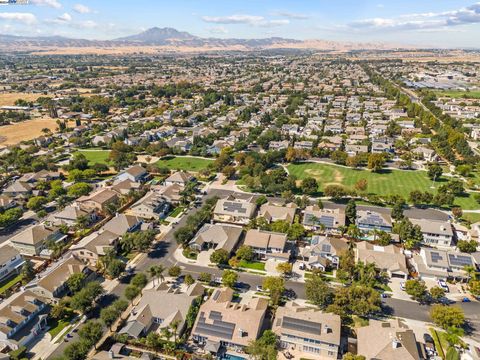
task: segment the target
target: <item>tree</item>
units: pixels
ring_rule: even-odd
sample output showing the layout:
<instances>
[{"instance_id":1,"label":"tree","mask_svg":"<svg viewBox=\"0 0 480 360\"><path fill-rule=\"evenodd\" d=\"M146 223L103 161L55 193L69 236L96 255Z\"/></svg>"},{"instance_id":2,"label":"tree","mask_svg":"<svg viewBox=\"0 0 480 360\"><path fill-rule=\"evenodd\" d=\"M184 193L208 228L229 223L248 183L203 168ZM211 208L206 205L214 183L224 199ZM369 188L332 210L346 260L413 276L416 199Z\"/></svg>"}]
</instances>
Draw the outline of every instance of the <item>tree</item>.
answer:
<instances>
[{"instance_id":1,"label":"tree","mask_svg":"<svg viewBox=\"0 0 480 360\"><path fill-rule=\"evenodd\" d=\"M415 279L413 280L407 280L405 284L405 289L406 293L412 297L415 300L421 303L425 301L427 293L427 288L424 282Z\"/></svg>"},{"instance_id":2,"label":"tree","mask_svg":"<svg viewBox=\"0 0 480 360\"><path fill-rule=\"evenodd\" d=\"M72 343L67 346L64 351L64 358L67 360L84 360L86 357L91 346L88 342L84 340L80 340Z\"/></svg>"},{"instance_id":3,"label":"tree","mask_svg":"<svg viewBox=\"0 0 480 360\"><path fill-rule=\"evenodd\" d=\"M90 309L93 303L98 297L104 293L104 289L98 281L92 281L87 284L71 298L70 303L71 308L78 311L84 313Z\"/></svg>"},{"instance_id":4,"label":"tree","mask_svg":"<svg viewBox=\"0 0 480 360\"><path fill-rule=\"evenodd\" d=\"M348 352L344 354L342 360L366 360L365 356L361 355L356 355L349 352Z\"/></svg>"},{"instance_id":5,"label":"tree","mask_svg":"<svg viewBox=\"0 0 480 360\"><path fill-rule=\"evenodd\" d=\"M429 290L430 296L431 297L433 301L437 302L445 296L445 290L442 288L438 286L434 286Z\"/></svg>"},{"instance_id":6,"label":"tree","mask_svg":"<svg viewBox=\"0 0 480 360\"><path fill-rule=\"evenodd\" d=\"M465 322L465 317L462 308L455 306L433 305L430 311L430 315L434 323L444 329L447 329L452 326L455 327L462 327Z\"/></svg>"},{"instance_id":7,"label":"tree","mask_svg":"<svg viewBox=\"0 0 480 360\"><path fill-rule=\"evenodd\" d=\"M238 279L238 275L235 271L229 270L225 270L222 275L222 285L226 286L227 287L233 288Z\"/></svg>"},{"instance_id":8,"label":"tree","mask_svg":"<svg viewBox=\"0 0 480 360\"><path fill-rule=\"evenodd\" d=\"M477 241L473 240L468 241L466 240L458 240L457 243L457 248L462 252L471 253L476 252L477 246L478 245Z\"/></svg>"},{"instance_id":9,"label":"tree","mask_svg":"<svg viewBox=\"0 0 480 360\"><path fill-rule=\"evenodd\" d=\"M468 288L472 295L479 297L480 295L480 280L472 279L471 279L468 284Z\"/></svg>"},{"instance_id":10,"label":"tree","mask_svg":"<svg viewBox=\"0 0 480 360\"><path fill-rule=\"evenodd\" d=\"M145 287L146 286L148 282L147 277L144 273L139 273L135 275L130 282L133 285L141 289Z\"/></svg>"},{"instance_id":11,"label":"tree","mask_svg":"<svg viewBox=\"0 0 480 360\"><path fill-rule=\"evenodd\" d=\"M265 330L261 337L257 340L251 341L245 350L250 356L252 358L256 360L277 360L277 338L275 333L271 330Z\"/></svg>"},{"instance_id":12,"label":"tree","mask_svg":"<svg viewBox=\"0 0 480 360\"><path fill-rule=\"evenodd\" d=\"M311 195L315 194L318 190L318 184L315 178L309 177L308 177L303 180L302 179L301 188L302 192L306 194Z\"/></svg>"},{"instance_id":13,"label":"tree","mask_svg":"<svg viewBox=\"0 0 480 360\"><path fill-rule=\"evenodd\" d=\"M37 211L43 208L44 205L48 203L48 199L43 196L34 196L36 197L31 197L28 201L26 205L28 209L35 211Z\"/></svg>"},{"instance_id":14,"label":"tree","mask_svg":"<svg viewBox=\"0 0 480 360\"><path fill-rule=\"evenodd\" d=\"M78 333L81 339L85 340L85 341L91 345L91 346L96 344L101 338L103 333L103 330L101 324L97 321L90 320L85 323L83 327L82 326L78 332Z\"/></svg>"},{"instance_id":15,"label":"tree","mask_svg":"<svg viewBox=\"0 0 480 360\"><path fill-rule=\"evenodd\" d=\"M170 268L169 268L168 272L169 276L177 278L181 275L181 268L179 266L175 265Z\"/></svg>"},{"instance_id":16,"label":"tree","mask_svg":"<svg viewBox=\"0 0 480 360\"><path fill-rule=\"evenodd\" d=\"M59 319L63 318L66 315L67 311L67 307L65 301L60 301L51 308L50 312L50 316L55 319Z\"/></svg>"},{"instance_id":17,"label":"tree","mask_svg":"<svg viewBox=\"0 0 480 360\"><path fill-rule=\"evenodd\" d=\"M345 209L345 215L349 224L355 224L356 218L356 204L354 200L352 199L350 199L347 204L346 208Z\"/></svg>"},{"instance_id":18,"label":"tree","mask_svg":"<svg viewBox=\"0 0 480 360\"><path fill-rule=\"evenodd\" d=\"M157 279L161 282L163 282L165 279L163 274L165 270L165 268L164 266L160 264L161 265L152 265L148 270L149 275L153 278L154 281L153 282L155 286L155 279Z\"/></svg>"},{"instance_id":19,"label":"tree","mask_svg":"<svg viewBox=\"0 0 480 360\"><path fill-rule=\"evenodd\" d=\"M457 350L454 346L450 346L447 350L446 356L446 360L460 360L460 355Z\"/></svg>"},{"instance_id":20,"label":"tree","mask_svg":"<svg viewBox=\"0 0 480 360\"><path fill-rule=\"evenodd\" d=\"M212 275L208 273L203 272L199 274L198 280L202 282L209 283L212 281Z\"/></svg>"},{"instance_id":21,"label":"tree","mask_svg":"<svg viewBox=\"0 0 480 360\"><path fill-rule=\"evenodd\" d=\"M387 246L391 243L392 239L391 235L388 233L384 231L379 231L377 240L379 244L383 246Z\"/></svg>"},{"instance_id":22,"label":"tree","mask_svg":"<svg viewBox=\"0 0 480 360\"><path fill-rule=\"evenodd\" d=\"M83 286L85 282L86 276L84 273L74 273L67 279L66 283L71 293L75 293L79 291Z\"/></svg>"},{"instance_id":23,"label":"tree","mask_svg":"<svg viewBox=\"0 0 480 360\"><path fill-rule=\"evenodd\" d=\"M368 187L368 183L366 179L362 178L363 179L359 179L355 184L355 190L362 192L366 191L367 187Z\"/></svg>"},{"instance_id":24,"label":"tree","mask_svg":"<svg viewBox=\"0 0 480 360\"><path fill-rule=\"evenodd\" d=\"M451 210L453 215L455 219L460 219L463 215L463 211L461 207L453 207Z\"/></svg>"},{"instance_id":25,"label":"tree","mask_svg":"<svg viewBox=\"0 0 480 360\"><path fill-rule=\"evenodd\" d=\"M126 298L130 301L133 301L140 293L141 291L142 290L137 287L133 285L129 284L125 289L124 294Z\"/></svg>"},{"instance_id":26,"label":"tree","mask_svg":"<svg viewBox=\"0 0 480 360\"><path fill-rule=\"evenodd\" d=\"M115 322L117 319L119 315L118 311L114 308L110 306L109 307L103 308L100 313L100 319L104 324L106 326L112 330L111 327Z\"/></svg>"},{"instance_id":27,"label":"tree","mask_svg":"<svg viewBox=\"0 0 480 360\"><path fill-rule=\"evenodd\" d=\"M34 277L35 273L33 266L30 260L27 259L22 266L20 273L22 277L22 283L25 284L27 283Z\"/></svg>"},{"instance_id":28,"label":"tree","mask_svg":"<svg viewBox=\"0 0 480 360\"><path fill-rule=\"evenodd\" d=\"M86 195L90 193L92 188L89 184L83 182L79 182L74 184L69 187L67 192L68 196L76 198Z\"/></svg>"},{"instance_id":29,"label":"tree","mask_svg":"<svg viewBox=\"0 0 480 360\"><path fill-rule=\"evenodd\" d=\"M270 296L272 304L275 306L279 304L282 295L285 290L285 284L284 279L280 277L268 276L263 280L263 289L264 289L270 292Z\"/></svg>"},{"instance_id":30,"label":"tree","mask_svg":"<svg viewBox=\"0 0 480 360\"><path fill-rule=\"evenodd\" d=\"M306 230L303 225L298 222L296 222L291 225L287 231L287 236L288 240L301 240L304 235L306 234Z\"/></svg>"},{"instance_id":31,"label":"tree","mask_svg":"<svg viewBox=\"0 0 480 360\"><path fill-rule=\"evenodd\" d=\"M186 275L185 275L184 279L184 283L188 286L189 286L195 283L195 281L192 276L193 275L188 274Z\"/></svg>"},{"instance_id":32,"label":"tree","mask_svg":"<svg viewBox=\"0 0 480 360\"><path fill-rule=\"evenodd\" d=\"M368 157L368 169L373 170L371 171L376 172L380 171L383 167L385 163L385 158L384 154L380 153L371 153Z\"/></svg>"},{"instance_id":33,"label":"tree","mask_svg":"<svg viewBox=\"0 0 480 360\"><path fill-rule=\"evenodd\" d=\"M228 263L229 255L228 251L224 249L217 249L211 254L210 259L211 262L218 265L224 265Z\"/></svg>"},{"instance_id":34,"label":"tree","mask_svg":"<svg viewBox=\"0 0 480 360\"><path fill-rule=\"evenodd\" d=\"M112 258L108 263L106 269L107 274L113 278L117 278L122 274L126 267L126 264L121 260L116 258Z\"/></svg>"},{"instance_id":35,"label":"tree","mask_svg":"<svg viewBox=\"0 0 480 360\"><path fill-rule=\"evenodd\" d=\"M354 239L360 239L361 235L362 235L360 230L357 225L356 225L353 223L348 226L347 233L348 236Z\"/></svg>"},{"instance_id":36,"label":"tree","mask_svg":"<svg viewBox=\"0 0 480 360\"><path fill-rule=\"evenodd\" d=\"M324 188L324 195L331 198L336 201L341 199L347 195L347 191L346 190L343 186L339 185L329 185Z\"/></svg>"},{"instance_id":37,"label":"tree","mask_svg":"<svg viewBox=\"0 0 480 360\"><path fill-rule=\"evenodd\" d=\"M291 263L285 262L281 262L277 265L276 270L278 271L284 276L291 274L292 270L293 267Z\"/></svg>"},{"instance_id":38,"label":"tree","mask_svg":"<svg viewBox=\"0 0 480 360\"><path fill-rule=\"evenodd\" d=\"M437 164L433 163L435 164L429 164L428 167L428 171L427 173L429 178L433 180L437 180L442 176L443 170L441 166Z\"/></svg>"},{"instance_id":39,"label":"tree","mask_svg":"<svg viewBox=\"0 0 480 360\"><path fill-rule=\"evenodd\" d=\"M320 308L324 309L332 303L334 294L332 290L326 281L318 274L314 274L311 278L307 279L305 283L306 296L308 300Z\"/></svg>"},{"instance_id":40,"label":"tree","mask_svg":"<svg viewBox=\"0 0 480 360\"><path fill-rule=\"evenodd\" d=\"M246 261L250 261L253 259L254 255L254 253L253 248L247 245L243 245L239 247L236 253L236 256L241 259Z\"/></svg>"}]
</instances>

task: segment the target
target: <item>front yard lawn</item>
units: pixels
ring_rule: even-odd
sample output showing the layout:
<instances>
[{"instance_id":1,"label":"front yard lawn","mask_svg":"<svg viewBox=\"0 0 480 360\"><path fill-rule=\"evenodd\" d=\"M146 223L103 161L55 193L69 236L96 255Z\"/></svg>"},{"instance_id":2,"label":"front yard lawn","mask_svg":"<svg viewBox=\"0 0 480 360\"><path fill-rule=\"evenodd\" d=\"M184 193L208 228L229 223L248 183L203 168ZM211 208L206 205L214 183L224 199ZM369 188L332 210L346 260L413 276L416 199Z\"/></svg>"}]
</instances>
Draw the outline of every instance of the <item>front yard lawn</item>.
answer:
<instances>
[{"instance_id":1,"label":"front yard lawn","mask_svg":"<svg viewBox=\"0 0 480 360\"><path fill-rule=\"evenodd\" d=\"M239 267L244 268L250 269L254 270L265 271L265 263L261 262L250 262L243 260L242 259L239 263Z\"/></svg>"},{"instance_id":2,"label":"front yard lawn","mask_svg":"<svg viewBox=\"0 0 480 360\"><path fill-rule=\"evenodd\" d=\"M72 312L68 314L65 318L61 319L57 319L49 318L48 321L48 325L50 326L50 330L48 331L52 338L52 339L56 337L64 328L70 325L72 320L75 318L76 314L72 311Z\"/></svg>"},{"instance_id":3,"label":"front yard lawn","mask_svg":"<svg viewBox=\"0 0 480 360\"><path fill-rule=\"evenodd\" d=\"M109 165L108 161L110 152L110 150L79 150L78 152L84 155L88 161L90 165L92 165L96 163L100 163L102 164Z\"/></svg>"},{"instance_id":4,"label":"front yard lawn","mask_svg":"<svg viewBox=\"0 0 480 360\"><path fill-rule=\"evenodd\" d=\"M174 218L178 216L184 209L184 207L183 206L179 206L177 207L172 211L168 214L168 217L172 217Z\"/></svg>"},{"instance_id":5,"label":"front yard lawn","mask_svg":"<svg viewBox=\"0 0 480 360\"><path fill-rule=\"evenodd\" d=\"M11 288L22 281L22 277L23 278L21 274L19 274L12 277L12 276L4 280L0 283L0 294L3 294Z\"/></svg>"}]
</instances>

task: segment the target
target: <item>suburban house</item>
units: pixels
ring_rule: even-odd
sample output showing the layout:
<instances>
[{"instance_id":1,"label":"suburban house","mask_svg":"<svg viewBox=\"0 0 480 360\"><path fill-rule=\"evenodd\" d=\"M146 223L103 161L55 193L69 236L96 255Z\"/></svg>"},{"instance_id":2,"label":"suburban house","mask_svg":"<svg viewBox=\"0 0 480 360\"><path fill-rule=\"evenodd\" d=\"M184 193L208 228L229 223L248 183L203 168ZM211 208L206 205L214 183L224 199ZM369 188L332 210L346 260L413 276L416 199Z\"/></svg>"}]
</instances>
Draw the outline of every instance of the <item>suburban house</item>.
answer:
<instances>
[{"instance_id":1,"label":"suburban house","mask_svg":"<svg viewBox=\"0 0 480 360\"><path fill-rule=\"evenodd\" d=\"M120 236L107 230L101 229L100 231L96 231L85 237L76 244L71 247L70 249L73 255L84 262L93 266L96 266L100 257L104 256L108 250L116 249L119 237Z\"/></svg>"},{"instance_id":2,"label":"suburban house","mask_svg":"<svg viewBox=\"0 0 480 360\"><path fill-rule=\"evenodd\" d=\"M87 211L100 211L105 212L109 204L117 204L119 201L119 197L118 193L110 189L104 188L90 194L79 198L75 201L79 206Z\"/></svg>"},{"instance_id":3,"label":"suburban house","mask_svg":"<svg viewBox=\"0 0 480 360\"><path fill-rule=\"evenodd\" d=\"M421 248L419 255L413 255L413 263L419 276L423 278L444 279L451 278L463 280L468 277L464 270L464 266L475 266L475 262L471 254L444 250L425 248Z\"/></svg>"},{"instance_id":4,"label":"suburban house","mask_svg":"<svg viewBox=\"0 0 480 360\"><path fill-rule=\"evenodd\" d=\"M401 249L393 245L381 246L374 245L366 241L358 242L355 251L355 258L356 262L363 262L364 264L373 263L382 271L384 271L391 277L407 279L409 273L407 267L406 258Z\"/></svg>"},{"instance_id":5,"label":"suburban house","mask_svg":"<svg viewBox=\"0 0 480 360\"><path fill-rule=\"evenodd\" d=\"M336 231L340 227L345 225L345 213L343 209L339 208L330 209L330 208L321 209L316 205L306 206L306 208L304 211L303 221L303 225L307 228L313 230L317 230L321 228L330 231Z\"/></svg>"},{"instance_id":6,"label":"suburban house","mask_svg":"<svg viewBox=\"0 0 480 360\"><path fill-rule=\"evenodd\" d=\"M72 256L65 261L55 267L46 269L46 272L42 273L40 277L29 284L26 287L35 294L53 303L57 303L63 296L69 292L66 282L71 275L78 273L83 273L88 278L94 271L78 259Z\"/></svg>"},{"instance_id":7,"label":"suburban house","mask_svg":"<svg viewBox=\"0 0 480 360\"><path fill-rule=\"evenodd\" d=\"M421 230L423 235L423 239L422 244L429 246L435 247L439 247L450 248L453 244L454 234L451 223L447 221L443 221L430 219L411 219L412 225L418 225Z\"/></svg>"},{"instance_id":8,"label":"suburban house","mask_svg":"<svg viewBox=\"0 0 480 360\"><path fill-rule=\"evenodd\" d=\"M149 175L145 168L142 167L142 166L136 165L127 169L117 176L117 181L120 182L125 180L129 180L133 182L140 183L142 183L146 181Z\"/></svg>"},{"instance_id":9,"label":"suburban house","mask_svg":"<svg viewBox=\"0 0 480 360\"><path fill-rule=\"evenodd\" d=\"M5 244L0 247L0 281L9 277L15 274L18 274L24 262L23 256L20 253L16 248L9 244Z\"/></svg>"},{"instance_id":10,"label":"suburban house","mask_svg":"<svg viewBox=\"0 0 480 360\"><path fill-rule=\"evenodd\" d=\"M286 234L254 229L252 229L247 231L244 242L244 245L252 247L257 257L261 259L270 258L276 258L286 260L290 258L290 253L286 252L287 235Z\"/></svg>"},{"instance_id":11,"label":"suburban house","mask_svg":"<svg viewBox=\"0 0 480 360\"><path fill-rule=\"evenodd\" d=\"M140 199L135 203L128 209L128 214L132 215L146 219L156 219L154 220L162 219L166 217L170 209L170 205L163 196L156 192L150 191L145 196Z\"/></svg>"},{"instance_id":12,"label":"suburban house","mask_svg":"<svg viewBox=\"0 0 480 360\"><path fill-rule=\"evenodd\" d=\"M251 342L257 339L260 335L266 313L268 306L268 300L263 298L253 298L247 303L240 304L232 301L235 290L228 288L217 289L213 291L209 299L201 305L199 312L191 333L192 339L207 351L217 354L223 348L241 350Z\"/></svg>"},{"instance_id":13,"label":"suburban house","mask_svg":"<svg viewBox=\"0 0 480 360\"><path fill-rule=\"evenodd\" d=\"M256 209L256 205L252 198L249 198L245 200L237 198L231 195L226 198L218 200L214 209L213 213L213 217L215 221L222 222L240 224L246 225L254 215Z\"/></svg>"},{"instance_id":14,"label":"suburban house","mask_svg":"<svg viewBox=\"0 0 480 360\"><path fill-rule=\"evenodd\" d=\"M179 204L182 200L182 196L181 194L184 189L181 185L176 184L168 186L158 185L151 186L151 190L154 191L160 195L171 204L175 205Z\"/></svg>"},{"instance_id":15,"label":"suburban house","mask_svg":"<svg viewBox=\"0 0 480 360\"><path fill-rule=\"evenodd\" d=\"M47 302L44 298L36 296L33 292L26 290L14 294L6 300L0 304L0 344L15 350L27 344L36 337L47 324L47 311L48 307Z\"/></svg>"},{"instance_id":16,"label":"suburban house","mask_svg":"<svg viewBox=\"0 0 480 360\"><path fill-rule=\"evenodd\" d=\"M211 249L216 249L214 250L223 249L230 253L233 253L239 241L242 234L242 228L234 225L220 224L207 224L209 223L203 225L189 244L190 248L200 251Z\"/></svg>"},{"instance_id":17,"label":"suburban house","mask_svg":"<svg viewBox=\"0 0 480 360\"><path fill-rule=\"evenodd\" d=\"M103 230L109 231L120 236L128 232L133 232L139 229L143 222L139 217L131 215L121 214L116 214L116 216L114 217L103 226Z\"/></svg>"},{"instance_id":18,"label":"suburban house","mask_svg":"<svg viewBox=\"0 0 480 360\"><path fill-rule=\"evenodd\" d=\"M269 223L277 221L284 221L290 224L292 224L295 218L296 208L297 210L297 205L293 203L290 203L285 206L279 206L269 203L265 203L260 207L259 216L265 218L267 221Z\"/></svg>"},{"instance_id":19,"label":"suburban house","mask_svg":"<svg viewBox=\"0 0 480 360\"><path fill-rule=\"evenodd\" d=\"M140 302L136 305L129 317L125 326L120 330L120 334L128 334L129 337L138 338L152 332L160 333L162 329L168 328L173 322L178 322L177 337L181 336L185 327L186 319L189 310L193 302L204 294L205 289L201 284L197 283L193 284L183 291L178 288L174 288L165 283L162 283L154 288L143 291Z\"/></svg>"},{"instance_id":20,"label":"suburban house","mask_svg":"<svg viewBox=\"0 0 480 360\"><path fill-rule=\"evenodd\" d=\"M323 312L311 307L302 306L294 302L289 302L284 306L278 307L272 328L279 338L279 344L281 348L294 353L296 358L323 358L337 359L339 354L341 338L341 321L340 316L330 313Z\"/></svg>"},{"instance_id":21,"label":"suburban house","mask_svg":"<svg viewBox=\"0 0 480 360\"><path fill-rule=\"evenodd\" d=\"M165 186L178 185L185 187L187 183L193 180L194 178L192 175L184 171L177 171L165 179L164 184Z\"/></svg>"},{"instance_id":22,"label":"suburban house","mask_svg":"<svg viewBox=\"0 0 480 360\"><path fill-rule=\"evenodd\" d=\"M40 224L29 227L11 238L9 240L14 247L23 255L32 256L50 256L50 252L47 248L47 242L51 240L58 243L66 239L67 235L63 234L55 227L48 227L44 224Z\"/></svg>"},{"instance_id":23,"label":"suburban house","mask_svg":"<svg viewBox=\"0 0 480 360\"><path fill-rule=\"evenodd\" d=\"M33 186L29 183L25 182L15 181L9 186L5 189L3 190L3 194L13 198L20 198L25 197L31 193L33 188Z\"/></svg>"},{"instance_id":24,"label":"suburban house","mask_svg":"<svg viewBox=\"0 0 480 360\"><path fill-rule=\"evenodd\" d=\"M419 347L414 332L405 325L398 319L388 321L382 321L370 319L368 326L361 327L357 329L357 353L364 356L368 359L389 360L393 359L418 360L422 359L419 352Z\"/></svg>"},{"instance_id":25,"label":"suburban house","mask_svg":"<svg viewBox=\"0 0 480 360\"><path fill-rule=\"evenodd\" d=\"M369 210L357 210L356 224L360 230L367 233L374 230L380 231L384 231L390 233L392 230L392 221L390 215L380 212Z\"/></svg>"},{"instance_id":26,"label":"suburban house","mask_svg":"<svg viewBox=\"0 0 480 360\"><path fill-rule=\"evenodd\" d=\"M47 222L53 225L58 226L65 225L69 227L76 225L77 221L81 218L85 218L88 224L94 222L98 219L96 212L92 210L88 211L83 209L76 205L69 205L62 210L53 214L48 217Z\"/></svg>"},{"instance_id":27,"label":"suburban house","mask_svg":"<svg viewBox=\"0 0 480 360\"><path fill-rule=\"evenodd\" d=\"M312 237L311 244L300 249L299 254L303 261L307 261L310 268L319 268L324 271L329 262L335 266L338 266L339 260L339 256L348 249L348 244L345 239L326 237L328 236L320 236L316 235Z\"/></svg>"}]
</instances>

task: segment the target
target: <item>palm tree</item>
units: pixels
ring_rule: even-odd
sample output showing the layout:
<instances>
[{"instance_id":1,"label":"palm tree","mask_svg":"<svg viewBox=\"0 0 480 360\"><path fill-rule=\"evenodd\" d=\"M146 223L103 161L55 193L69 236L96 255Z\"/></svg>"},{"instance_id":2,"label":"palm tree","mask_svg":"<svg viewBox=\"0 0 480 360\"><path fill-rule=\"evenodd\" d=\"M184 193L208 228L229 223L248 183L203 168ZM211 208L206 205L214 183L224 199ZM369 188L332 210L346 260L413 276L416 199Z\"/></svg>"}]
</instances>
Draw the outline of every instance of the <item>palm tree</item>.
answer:
<instances>
[{"instance_id":1,"label":"palm tree","mask_svg":"<svg viewBox=\"0 0 480 360\"><path fill-rule=\"evenodd\" d=\"M468 276L468 280L472 279L473 277L474 281L477 277L477 271L475 267L471 265L465 265L463 269L466 273Z\"/></svg>"},{"instance_id":2,"label":"palm tree","mask_svg":"<svg viewBox=\"0 0 480 360\"><path fill-rule=\"evenodd\" d=\"M177 342L177 334L178 328L180 323L179 320L176 320L172 322L169 327L170 327L172 334L173 332L174 340L175 345Z\"/></svg>"},{"instance_id":3,"label":"palm tree","mask_svg":"<svg viewBox=\"0 0 480 360\"><path fill-rule=\"evenodd\" d=\"M165 271L165 267L163 265L159 264L160 265L152 265L148 270L149 275L153 278L153 282L155 286L155 279L159 279L161 284L165 279L163 272Z\"/></svg>"}]
</instances>

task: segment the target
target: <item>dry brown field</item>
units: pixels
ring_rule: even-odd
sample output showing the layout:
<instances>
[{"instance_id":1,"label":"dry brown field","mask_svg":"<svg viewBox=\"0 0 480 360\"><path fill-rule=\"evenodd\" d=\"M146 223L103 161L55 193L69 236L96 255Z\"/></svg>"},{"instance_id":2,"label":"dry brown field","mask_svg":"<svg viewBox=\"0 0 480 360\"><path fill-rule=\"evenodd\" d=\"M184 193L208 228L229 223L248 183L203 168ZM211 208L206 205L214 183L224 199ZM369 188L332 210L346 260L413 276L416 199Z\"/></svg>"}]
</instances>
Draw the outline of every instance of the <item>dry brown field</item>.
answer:
<instances>
[{"instance_id":1,"label":"dry brown field","mask_svg":"<svg viewBox=\"0 0 480 360\"><path fill-rule=\"evenodd\" d=\"M11 145L15 145L23 141L28 141L43 135L42 129L49 128L53 133L57 128L56 120L49 117L42 117L13 124L4 126L0 126L0 146Z\"/></svg>"}]
</instances>

